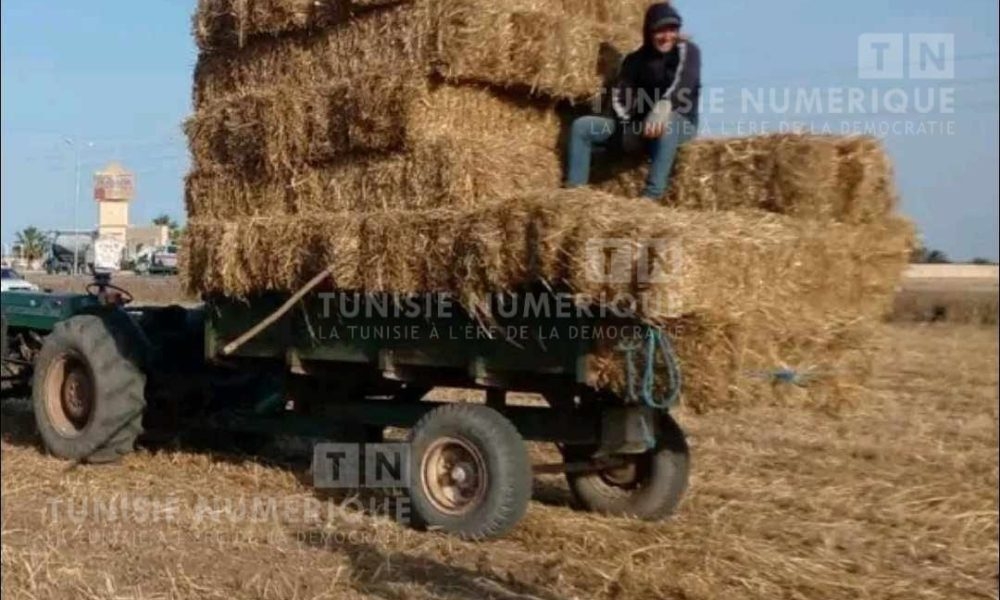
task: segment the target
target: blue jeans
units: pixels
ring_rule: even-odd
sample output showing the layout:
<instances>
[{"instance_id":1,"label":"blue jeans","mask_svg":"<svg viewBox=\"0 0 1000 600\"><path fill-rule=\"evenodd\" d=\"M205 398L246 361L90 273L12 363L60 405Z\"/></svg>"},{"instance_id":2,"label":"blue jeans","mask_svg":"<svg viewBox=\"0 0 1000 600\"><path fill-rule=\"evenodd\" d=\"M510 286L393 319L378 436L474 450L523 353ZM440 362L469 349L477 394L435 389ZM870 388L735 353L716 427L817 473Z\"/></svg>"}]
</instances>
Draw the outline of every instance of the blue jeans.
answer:
<instances>
[{"instance_id":1,"label":"blue jeans","mask_svg":"<svg viewBox=\"0 0 1000 600\"><path fill-rule=\"evenodd\" d=\"M671 115L667 126L661 137L649 140L642 138L646 145L651 160L643 196L658 200L666 193L669 177L679 146L693 138L697 128L691 121L675 112ZM607 117L593 116L585 116L575 120L572 125L568 149L566 187L578 187L588 184L593 145L606 143L615 134L615 128L621 126L616 120ZM628 126L627 130L621 133L625 136L640 136L642 123L635 123Z\"/></svg>"}]
</instances>

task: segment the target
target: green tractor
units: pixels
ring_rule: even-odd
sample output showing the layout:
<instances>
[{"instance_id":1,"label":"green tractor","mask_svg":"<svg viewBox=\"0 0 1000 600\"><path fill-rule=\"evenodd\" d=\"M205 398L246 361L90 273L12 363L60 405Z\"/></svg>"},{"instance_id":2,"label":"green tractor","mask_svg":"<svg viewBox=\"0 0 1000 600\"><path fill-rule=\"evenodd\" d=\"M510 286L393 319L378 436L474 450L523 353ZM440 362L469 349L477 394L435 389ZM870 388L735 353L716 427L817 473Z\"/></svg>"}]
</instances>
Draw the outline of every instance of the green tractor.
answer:
<instances>
[{"instance_id":1,"label":"green tractor","mask_svg":"<svg viewBox=\"0 0 1000 600\"><path fill-rule=\"evenodd\" d=\"M443 297L414 299L328 293L266 294L250 299L207 297L199 307L135 306L129 293L99 274L83 294L4 292L2 298L3 384L8 393L30 393L37 427L48 453L72 461L98 463L118 460L146 437L170 436L193 430L256 436L289 435L369 444L381 442L385 427L408 428L408 491L414 523L474 540L502 535L520 520L530 501L533 473L564 473L579 508L605 513L657 520L674 512L687 486L689 457L684 435L669 412L679 393L680 376L668 339L657 330L618 316L508 314L489 324ZM595 342L578 334L618 326L642 333L618 344L628 371L628 394L618 395L592 387L589 369ZM438 402L425 398L435 386L485 390L485 403ZM555 443L565 459L557 464L531 465L525 440ZM508 392L539 394L545 403L513 403ZM666 387L653 376L663 366L670 375ZM534 332L518 341L503 333L510 331Z\"/></svg>"}]
</instances>

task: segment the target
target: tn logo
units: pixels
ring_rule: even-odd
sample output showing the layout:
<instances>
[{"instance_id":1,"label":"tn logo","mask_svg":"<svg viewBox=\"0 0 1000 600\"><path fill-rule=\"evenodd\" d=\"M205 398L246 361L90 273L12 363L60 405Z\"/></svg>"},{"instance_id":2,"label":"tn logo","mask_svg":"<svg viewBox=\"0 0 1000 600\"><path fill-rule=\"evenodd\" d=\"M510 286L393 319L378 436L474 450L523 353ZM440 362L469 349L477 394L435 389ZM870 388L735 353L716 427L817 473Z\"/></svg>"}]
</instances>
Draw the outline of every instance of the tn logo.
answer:
<instances>
[{"instance_id":1,"label":"tn logo","mask_svg":"<svg viewBox=\"0 0 1000 600\"><path fill-rule=\"evenodd\" d=\"M903 79L932 80L953 79L955 75L955 45L954 34L938 33L926 33L905 35L901 33L869 33L859 36L858 47L858 78L863 79Z\"/></svg>"},{"instance_id":2,"label":"tn logo","mask_svg":"<svg viewBox=\"0 0 1000 600\"><path fill-rule=\"evenodd\" d=\"M679 273L678 265L679 253L674 245L664 240L650 240L641 242L625 239L600 239L589 241L586 248L587 270L590 281L598 283L620 284L639 283L663 283L668 281L671 276Z\"/></svg>"}]
</instances>

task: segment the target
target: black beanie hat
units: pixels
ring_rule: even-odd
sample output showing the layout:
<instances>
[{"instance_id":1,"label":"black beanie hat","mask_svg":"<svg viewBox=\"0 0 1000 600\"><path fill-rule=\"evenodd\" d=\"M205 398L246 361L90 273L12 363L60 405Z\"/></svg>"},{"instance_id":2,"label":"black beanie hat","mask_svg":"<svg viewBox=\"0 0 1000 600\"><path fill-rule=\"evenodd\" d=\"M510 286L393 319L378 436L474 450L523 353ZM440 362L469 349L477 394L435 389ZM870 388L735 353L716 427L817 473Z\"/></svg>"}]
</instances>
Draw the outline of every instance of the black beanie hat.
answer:
<instances>
[{"instance_id":1,"label":"black beanie hat","mask_svg":"<svg viewBox=\"0 0 1000 600\"><path fill-rule=\"evenodd\" d=\"M651 5L647 10L645 18L645 33L648 34L664 27L671 26L681 27L683 22L679 13L667 2L659 2Z\"/></svg>"}]
</instances>

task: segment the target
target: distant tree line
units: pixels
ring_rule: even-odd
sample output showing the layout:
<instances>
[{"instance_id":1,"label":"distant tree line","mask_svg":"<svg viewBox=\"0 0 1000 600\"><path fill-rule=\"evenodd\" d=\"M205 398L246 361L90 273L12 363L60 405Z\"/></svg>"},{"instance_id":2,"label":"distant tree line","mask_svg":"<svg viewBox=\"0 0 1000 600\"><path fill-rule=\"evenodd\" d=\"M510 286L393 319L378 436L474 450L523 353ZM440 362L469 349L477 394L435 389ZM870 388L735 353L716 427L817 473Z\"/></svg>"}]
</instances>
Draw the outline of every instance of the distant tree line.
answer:
<instances>
[{"instance_id":1,"label":"distant tree line","mask_svg":"<svg viewBox=\"0 0 1000 600\"><path fill-rule=\"evenodd\" d=\"M929 248L922 245L915 247L911 254L910 262L917 264L952 264L953 262L943 250ZM977 257L960 264L993 265L997 264L996 261L981 257Z\"/></svg>"},{"instance_id":2,"label":"distant tree line","mask_svg":"<svg viewBox=\"0 0 1000 600\"><path fill-rule=\"evenodd\" d=\"M13 248L14 254L28 261L40 260L46 256L51 242L50 236L35 226L29 226L16 233ZM184 230L177 222L166 214L162 214L153 219L152 223L155 225L168 227L170 240L173 244L178 242Z\"/></svg>"}]
</instances>

